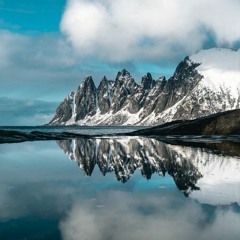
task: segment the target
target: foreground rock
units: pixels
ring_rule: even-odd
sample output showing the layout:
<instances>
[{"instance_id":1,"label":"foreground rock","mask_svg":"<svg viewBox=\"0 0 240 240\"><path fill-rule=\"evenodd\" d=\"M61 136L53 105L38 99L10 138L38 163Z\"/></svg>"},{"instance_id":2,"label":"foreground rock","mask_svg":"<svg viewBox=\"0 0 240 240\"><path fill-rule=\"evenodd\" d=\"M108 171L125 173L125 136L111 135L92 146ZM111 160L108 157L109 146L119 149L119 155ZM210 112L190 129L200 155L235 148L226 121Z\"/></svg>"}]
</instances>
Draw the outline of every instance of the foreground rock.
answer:
<instances>
[{"instance_id":1,"label":"foreground rock","mask_svg":"<svg viewBox=\"0 0 240 240\"><path fill-rule=\"evenodd\" d=\"M240 135L240 109L236 109L238 110L233 110L215 114L193 120L179 121L175 121L154 127L136 131L129 135L140 135L149 136L153 135L158 136L181 135L204 135L208 136L215 135Z\"/></svg>"}]
</instances>

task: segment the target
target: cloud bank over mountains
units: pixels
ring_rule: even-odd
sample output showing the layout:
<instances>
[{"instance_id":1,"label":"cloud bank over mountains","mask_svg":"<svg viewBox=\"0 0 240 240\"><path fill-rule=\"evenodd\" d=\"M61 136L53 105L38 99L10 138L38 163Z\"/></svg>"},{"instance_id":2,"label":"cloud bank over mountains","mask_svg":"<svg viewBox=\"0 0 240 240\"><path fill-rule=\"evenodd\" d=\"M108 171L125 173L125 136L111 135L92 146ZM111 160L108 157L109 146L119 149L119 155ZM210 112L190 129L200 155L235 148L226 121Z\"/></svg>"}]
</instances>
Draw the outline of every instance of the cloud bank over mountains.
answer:
<instances>
[{"instance_id":1,"label":"cloud bank over mountains","mask_svg":"<svg viewBox=\"0 0 240 240\"><path fill-rule=\"evenodd\" d=\"M236 0L213 0L210 2L207 0L198 1L186 0L133 0L129 1L123 0L116 1L108 0L68 0L66 8L61 21L61 30L67 37L79 54L84 55L91 55L103 60L113 63L122 62L129 60L142 59L148 60L171 59L181 56L187 53L191 54L209 44L220 46L234 47L238 42L240 38L240 31L239 27L240 17L239 12L240 6L240 2Z\"/></svg>"},{"instance_id":2,"label":"cloud bank over mountains","mask_svg":"<svg viewBox=\"0 0 240 240\"><path fill-rule=\"evenodd\" d=\"M31 97L43 100L49 99L52 101L59 100L75 87L87 75L93 75L95 81L99 81L105 73L110 79L115 77L115 73L122 68L126 68L138 79L150 70L156 78L163 74L170 76L181 59L203 48L214 47L240 47L240 17L239 13L240 7L240 1L236 0L204 0L200 1L184 0L133 0L129 1L123 0L114 1L110 0L68 0L59 25L61 32L55 33L39 33L34 35L22 33L0 28L0 69L1 73L0 96L6 96L14 98Z\"/></svg>"},{"instance_id":3,"label":"cloud bank over mountains","mask_svg":"<svg viewBox=\"0 0 240 240\"><path fill-rule=\"evenodd\" d=\"M128 69L137 81L147 72L151 72L155 79L162 75L169 77L173 74L175 67L185 56L190 55L201 49L213 47L223 47L240 48L240 0L203 0L199 1L185 0L87 0L67 0L64 8L65 0L55 2L48 0L39 3L23 4L16 1L0 1L1 11L0 22L0 97L7 97L15 101L19 99L32 99L51 102L60 101L67 93L71 91L88 75L92 75L97 84L105 74L108 79L114 79L116 72L124 68ZM28 10L34 9L40 14L31 16ZM56 4L62 7L56 8ZM26 19L33 19L27 22Z\"/></svg>"}]
</instances>

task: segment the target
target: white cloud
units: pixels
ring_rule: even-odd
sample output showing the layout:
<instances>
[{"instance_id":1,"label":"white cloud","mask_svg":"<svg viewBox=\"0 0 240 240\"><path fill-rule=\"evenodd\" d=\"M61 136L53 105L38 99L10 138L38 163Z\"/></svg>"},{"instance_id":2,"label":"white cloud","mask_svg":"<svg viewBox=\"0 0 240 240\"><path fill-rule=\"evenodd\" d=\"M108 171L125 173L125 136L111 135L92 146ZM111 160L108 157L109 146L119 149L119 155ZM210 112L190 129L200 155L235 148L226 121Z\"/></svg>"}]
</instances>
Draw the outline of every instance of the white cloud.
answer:
<instances>
[{"instance_id":1,"label":"white cloud","mask_svg":"<svg viewBox=\"0 0 240 240\"><path fill-rule=\"evenodd\" d=\"M110 0L91 1L85 0L68 0L67 6L62 18L61 25L61 30L68 38L73 45L81 55L92 55L110 62L120 62L128 60L143 59L154 60L164 58L174 58L184 53L191 53L202 48L208 39L209 31L215 39L216 45L226 44L232 46L236 41L240 40L240 32L239 27L240 17L239 13L240 9L240 2L236 0L214 0L210 2L207 0L198 1L186 0L133 0L129 1L123 0L114 1Z\"/></svg>"},{"instance_id":2,"label":"white cloud","mask_svg":"<svg viewBox=\"0 0 240 240\"><path fill-rule=\"evenodd\" d=\"M71 47L61 35L46 34L35 36L29 36L2 30L0 30L0 70L1 74L0 81L0 96L15 98L20 98L24 99L29 98L51 101L61 101L70 91L74 90L88 72L85 68L87 68L87 64L83 65L83 60L76 56L76 55Z\"/></svg>"},{"instance_id":3,"label":"white cloud","mask_svg":"<svg viewBox=\"0 0 240 240\"><path fill-rule=\"evenodd\" d=\"M118 66L113 66L102 63L100 64L96 59L88 58L85 56L79 56L62 35L58 34L40 34L35 36L25 35L4 30L0 30L0 89L0 97L5 97L25 99L35 99L47 101L62 101L67 94L77 88L86 75L92 75L95 81L99 82L104 75L113 79L118 71L122 68Z\"/></svg>"},{"instance_id":4,"label":"white cloud","mask_svg":"<svg viewBox=\"0 0 240 240\"><path fill-rule=\"evenodd\" d=\"M157 195L144 193L140 194L136 193L128 193L114 191L116 192L104 193L101 201L98 199L91 201L82 199L72 207L67 216L60 224L60 230L64 240L90 239L92 240L115 239L115 240L126 239L177 239L181 240L192 239L197 239L201 240L206 239L238 239L239 231L238 227L240 218L239 214L233 211L231 207L226 208L225 211L220 207L215 208L215 213L212 209L207 213L202 206L194 202L185 201L181 202L173 196L161 197Z\"/></svg>"},{"instance_id":5,"label":"white cloud","mask_svg":"<svg viewBox=\"0 0 240 240\"><path fill-rule=\"evenodd\" d=\"M4 63L6 67L17 62L22 64L27 67L35 68L46 67L51 68L72 66L76 60L71 48L68 45L60 36L56 35L47 34L34 37L24 35L10 32L5 30L0 30L0 52L1 56L0 63L2 68Z\"/></svg>"}]
</instances>

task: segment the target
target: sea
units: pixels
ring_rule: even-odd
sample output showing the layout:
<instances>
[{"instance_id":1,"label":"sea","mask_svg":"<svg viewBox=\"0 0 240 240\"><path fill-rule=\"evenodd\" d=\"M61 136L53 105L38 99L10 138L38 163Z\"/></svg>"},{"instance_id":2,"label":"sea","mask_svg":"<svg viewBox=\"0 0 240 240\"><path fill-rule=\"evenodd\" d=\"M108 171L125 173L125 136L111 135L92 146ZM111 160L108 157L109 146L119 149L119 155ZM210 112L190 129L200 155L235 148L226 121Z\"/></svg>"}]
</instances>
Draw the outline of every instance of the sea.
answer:
<instances>
[{"instance_id":1,"label":"sea","mask_svg":"<svg viewBox=\"0 0 240 240\"><path fill-rule=\"evenodd\" d=\"M240 143L236 141L209 141L199 143L195 140L182 142L155 137L130 136L126 134L143 127L100 127L73 126L59 127L48 126L32 127L12 127L0 127L0 130L20 132L28 134L35 131L45 133L59 133L66 132L86 135L90 137L78 137L56 140L26 141L0 144L0 240L48 239L53 240L61 239L66 240L139 240L143 239L154 240L189 240L223 239L234 240L240 240Z\"/></svg>"}]
</instances>

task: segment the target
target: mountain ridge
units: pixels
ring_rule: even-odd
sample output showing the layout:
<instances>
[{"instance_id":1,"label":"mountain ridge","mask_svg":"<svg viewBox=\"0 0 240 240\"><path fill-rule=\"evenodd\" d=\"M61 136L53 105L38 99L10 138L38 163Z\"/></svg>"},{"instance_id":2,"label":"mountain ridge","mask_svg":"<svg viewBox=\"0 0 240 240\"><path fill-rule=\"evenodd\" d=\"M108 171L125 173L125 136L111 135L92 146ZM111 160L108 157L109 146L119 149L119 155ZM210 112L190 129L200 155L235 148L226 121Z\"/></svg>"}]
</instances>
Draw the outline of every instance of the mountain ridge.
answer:
<instances>
[{"instance_id":1,"label":"mountain ridge","mask_svg":"<svg viewBox=\"0 0 240 240\"><path fill-rule=\"evenodd\" d=\"M240 108L240 51L234 51L226 49L211 49L201 51L194 55L187 57L179 63L173 75L168 80L163 76L156 80L153 79L150 73L143 76L140 84L137 84L129 72L125 69L117 73L115 80L109 80L104 76L100 82L97 88L91 76L86 77L83 82L76 91L71 92L58 107L55 115L48 124L51 125L70 125L74 124L81 125L156 125L175 120L180 120L193 119L215 113Z\"/></svg>"}]
</instances>

